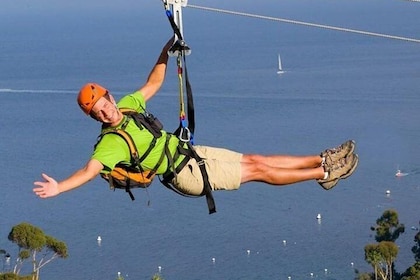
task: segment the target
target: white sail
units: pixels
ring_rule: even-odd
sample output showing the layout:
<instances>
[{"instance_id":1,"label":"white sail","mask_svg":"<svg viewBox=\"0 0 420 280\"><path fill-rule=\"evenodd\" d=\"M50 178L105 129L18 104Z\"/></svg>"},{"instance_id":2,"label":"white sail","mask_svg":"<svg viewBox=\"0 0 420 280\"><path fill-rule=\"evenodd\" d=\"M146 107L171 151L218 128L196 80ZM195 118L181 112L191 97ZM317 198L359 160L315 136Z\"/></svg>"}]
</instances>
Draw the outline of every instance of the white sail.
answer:
<instances>
[{"instance_id":1,"label":"white sail","mask_svg":"<svg viewBox=\"0 0 420 280\"><path fill-rule=\"evenodd\" d=\"M280 54L278 54L278 69L277 73L280 74L284 73L282 66Z\"/></svg>"}]
</instances>

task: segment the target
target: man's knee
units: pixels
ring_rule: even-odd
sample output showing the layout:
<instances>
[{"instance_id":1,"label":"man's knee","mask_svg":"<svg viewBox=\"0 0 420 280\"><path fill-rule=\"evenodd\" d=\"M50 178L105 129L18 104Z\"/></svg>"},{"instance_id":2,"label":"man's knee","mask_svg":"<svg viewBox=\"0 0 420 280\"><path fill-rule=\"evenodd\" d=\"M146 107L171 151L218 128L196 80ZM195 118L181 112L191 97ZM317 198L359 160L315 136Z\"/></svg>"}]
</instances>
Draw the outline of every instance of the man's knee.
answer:
<instances>
[{"instance_id":1,"label":"man's knee","mask_svg":"<svg viewBox=\"0 0 420 280\"><path fill-rule=\"evenodd\" d=\"M257 156L253 156L248 158L250 160L247 162L243 162L241 166L242 166L242 173L241 178L242 176L241 182L243 183L251 181L264 181L269 167L261 161L261 157Z\"/></svg>"}]
</instances>

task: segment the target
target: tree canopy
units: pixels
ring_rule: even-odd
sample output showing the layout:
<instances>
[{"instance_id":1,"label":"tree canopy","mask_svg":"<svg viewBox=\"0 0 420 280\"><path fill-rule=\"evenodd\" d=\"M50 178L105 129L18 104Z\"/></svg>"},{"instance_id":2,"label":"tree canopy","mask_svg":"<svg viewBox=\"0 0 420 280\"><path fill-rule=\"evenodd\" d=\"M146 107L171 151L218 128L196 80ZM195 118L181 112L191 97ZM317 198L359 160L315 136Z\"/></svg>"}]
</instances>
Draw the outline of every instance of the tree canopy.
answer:
<instances>
[{"instance_id":1,"label":"tree canopy","mask_svg":"<svg viewBox=\"0 0 420 280\"><path fill-rule=\"evenodd\" d=\"M405 230L405 225L399 223L398 215L397 211L392 209L384 211L381 217L376 220L376 226L371 228L371 230L376 231L375 239L377 242L386 241L390 241L395 242L398 238Z\"/></svg>"},{"instance_id":2,"label":"tree canopy","mask_svg":"<svg viewBox=\"0 0 420 280\"><path fill-rule=\"evenodd\" d=\"M13 271L16 275L18 275L25 261L31 259L33 278L34 280L38 280L40 269L53 260L57 258L65 258L68 256L67 245L62 241L58 240L51 236L47 235L39 228L28 223L24 222L13 227L7 238L18 246L18 257L15 265Z\"/></svg>"}]
</instances>

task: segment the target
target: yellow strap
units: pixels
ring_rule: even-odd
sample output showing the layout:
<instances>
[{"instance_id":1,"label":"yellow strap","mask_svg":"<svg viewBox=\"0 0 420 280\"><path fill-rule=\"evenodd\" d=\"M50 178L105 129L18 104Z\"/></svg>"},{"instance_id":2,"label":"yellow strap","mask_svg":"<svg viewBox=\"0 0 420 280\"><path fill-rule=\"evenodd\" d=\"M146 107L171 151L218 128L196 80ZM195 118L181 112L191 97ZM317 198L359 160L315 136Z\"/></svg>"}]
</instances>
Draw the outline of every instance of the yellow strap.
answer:
<instances>
[{"instance_id":1,"label":"yellow strap","mask_svg":"<svg viewBox=\"0 0 420 280\"><path fill-rule=\"evenodd\" d=\"M130 134L129 134L125 131L121 129L114 129L104 132L102 135L102 137L107 134L109 134L111 133L120 135L126 142L128 145L130 152L131 155L133 159L138 159L139 156L137 148Z\"/></svg>"}]
</instances>

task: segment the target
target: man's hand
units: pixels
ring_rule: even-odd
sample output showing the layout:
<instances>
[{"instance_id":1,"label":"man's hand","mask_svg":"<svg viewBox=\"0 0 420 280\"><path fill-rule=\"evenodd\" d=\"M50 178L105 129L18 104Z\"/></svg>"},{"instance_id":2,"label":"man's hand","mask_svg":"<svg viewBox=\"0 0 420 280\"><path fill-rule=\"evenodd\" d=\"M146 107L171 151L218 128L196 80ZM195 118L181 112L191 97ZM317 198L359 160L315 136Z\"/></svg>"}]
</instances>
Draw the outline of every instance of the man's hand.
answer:
<instances>
[{"instance_id":1,"label":"man's hand","mask_svg":"<svg viewBox=\"0 0 420 280\"><path fill-rule=\"evenodd\" d=\"M33 188L33 192L38 196L41 198L46 198L55 196L59 194L58 184L56 180L43 173L42 176L45 181L43 182L34 182L34 185L39 187Z\"/></svg>"},{"instance_id":2,"label":"man's hand","mask_svg":"<svg viewBox=\"0 0 420 280\"><path fill-rule=\"evenodd\" d=\"M101 171L104 167L101 162L95 159L90 159L84 167L79 170L75 172L68 178L59 182L54 179L43 173L42 176L45 181L41 182L34 182L34 185L39 187L33 188L33 192L40 198L46 198L56 196L61 193L69 191L81 186L82 185L95 178Z\"/></svg>"}]
</instances>

